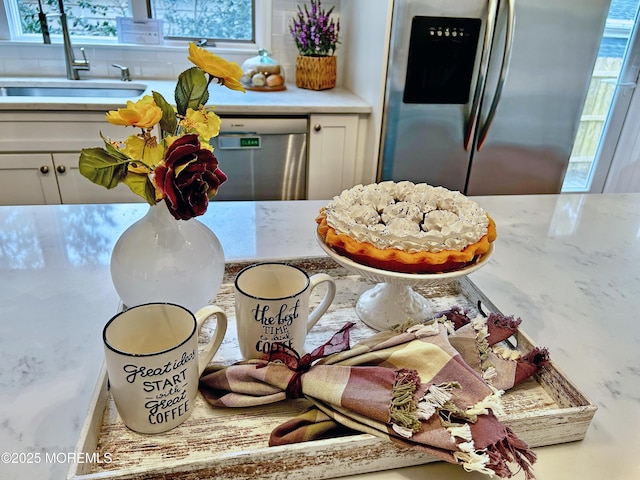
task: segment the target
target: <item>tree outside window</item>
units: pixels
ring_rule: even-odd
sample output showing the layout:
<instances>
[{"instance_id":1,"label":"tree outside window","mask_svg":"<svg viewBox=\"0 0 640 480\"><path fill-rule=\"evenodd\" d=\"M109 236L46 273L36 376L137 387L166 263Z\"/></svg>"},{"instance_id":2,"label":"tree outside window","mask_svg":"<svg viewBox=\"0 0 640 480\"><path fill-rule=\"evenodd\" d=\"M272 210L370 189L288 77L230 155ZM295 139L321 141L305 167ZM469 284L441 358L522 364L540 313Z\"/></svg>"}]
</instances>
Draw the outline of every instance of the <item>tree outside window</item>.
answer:
<instances>
[{"instance_id":1,"label":"tree outside window","mask_svg":"<svg viewBox=\"0 0 640 480\"><path fill-rule=\"evenodd\" d=\"M151 0L151 7L152 17L163 20L165 38L203 38L215 40L248 41L253 41L253 23L252 19L253 5L251 0L224 0L220 1L192 0Z\"/></svg>"},{"instance_id":2,"label":"tree outside window","mask_svg":"<svg viewBox=\"0 0 640 480\"><path fill-rule=\"evenodd\" d=\"M252 0L147 0L147 10L153 18L163 20L165 39L206 39L216 41L225 41L248 42L254 41L254 9ZM116 17L132 16L129 0L64 0L64 7L67 17L70 35L113 38L117 37L116 24ZM7 0L14 3L20 19L20 28L23 34L42 34L38 18L39 8L39 0ZM60 22L55 19L55 14L59 13L58 0L40 0L44 11L48 16L50 34L61 34Z\"/></svg>"}]
</instances>

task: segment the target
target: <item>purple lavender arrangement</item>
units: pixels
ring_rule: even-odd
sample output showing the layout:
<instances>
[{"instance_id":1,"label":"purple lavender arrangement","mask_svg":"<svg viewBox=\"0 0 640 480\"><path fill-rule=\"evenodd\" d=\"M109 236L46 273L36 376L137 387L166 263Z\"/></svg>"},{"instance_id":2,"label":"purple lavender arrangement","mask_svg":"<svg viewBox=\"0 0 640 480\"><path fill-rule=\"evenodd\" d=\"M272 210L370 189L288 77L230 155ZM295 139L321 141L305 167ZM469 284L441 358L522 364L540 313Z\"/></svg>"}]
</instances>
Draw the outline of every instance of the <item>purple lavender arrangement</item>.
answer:
<instances>
[{"instance_id":1,"label":"purple lavender arrangement","mask_svg":"<svg viewBox=\"0 0 640 480\"><path fill-rule=\"evenodd\" d=\"M334 54L338 40L340 25L339 20L335 21L330 17L335 7L333 5L327 12L322 8L320 0L311 0L311 11L309 11L305 3L304 10L298 5L298 11L297 18L293 20L290 26L290 30L300 54L304 56L331 56Z\"/></svg>"}]
</instances>

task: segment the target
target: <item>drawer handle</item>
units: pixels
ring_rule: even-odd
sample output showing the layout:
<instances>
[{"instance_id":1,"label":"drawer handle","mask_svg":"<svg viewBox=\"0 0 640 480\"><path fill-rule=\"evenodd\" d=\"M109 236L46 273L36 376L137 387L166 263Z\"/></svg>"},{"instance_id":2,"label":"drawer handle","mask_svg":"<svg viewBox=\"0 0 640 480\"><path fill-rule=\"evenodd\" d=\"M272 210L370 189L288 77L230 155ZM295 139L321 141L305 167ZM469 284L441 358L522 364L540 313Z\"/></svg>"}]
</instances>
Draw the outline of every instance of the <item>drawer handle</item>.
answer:
<instances>
[{"instance_id":1,"label":"drawer handle","mask_svg":"<svg viewBox=\"0 0 640 480\"><path fill-rule=\"evenodd\" d=\"M58 165L60 166L57 166L56 170L60 173L65 173L66 169L67 168L63 165Z\"/></svg>"},{"instance_id":2,"label":"drawer handle","mask_svg":"<svg viewBox=\"0 0 640 480\"><path fill-rule=\"evenodd\" d=\"M315 124L313 128L314 130L314 131L318 132L321 131L322 128L320 124Z\"/></svg>"},{"instance_id":3,"label":"drawer handle","mask_svg":"<svg viewBox=\"0 0 640 480\"><path fill-rule=\"evenodd\" d=\"M39 168L40 172L44 174L48 174L49 172L49 167L46 165L44 165Z\"/></svg>"}]
</instances>

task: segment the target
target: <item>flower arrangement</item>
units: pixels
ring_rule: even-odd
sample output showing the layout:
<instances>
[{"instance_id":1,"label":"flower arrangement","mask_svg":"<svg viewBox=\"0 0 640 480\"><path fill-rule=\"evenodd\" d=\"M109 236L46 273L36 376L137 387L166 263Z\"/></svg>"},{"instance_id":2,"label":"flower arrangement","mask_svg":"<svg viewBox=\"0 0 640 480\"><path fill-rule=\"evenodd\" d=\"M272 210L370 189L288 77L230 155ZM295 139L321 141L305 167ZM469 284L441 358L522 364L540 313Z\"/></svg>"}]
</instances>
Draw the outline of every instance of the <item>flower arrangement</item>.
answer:
<instances>
[{"instance_id":1,"label":"flower arrangement","mask_svg":"<svg viewBox=\"0 0 640 480\"><path fill-rule=\"evenodd\" d=\"M332 56L339 41L340 22L330 18L335 7L333 5L327 12L322 8L320 0L311 0L311 9L310 13L305 3L304 10L298 5L298 11L297 18L290 25L290 31L300 54L304 56Z\"/></svg>"},{"instance_id":2,"label":"flower arrangement","mask_svg":"<svg viewBox=\"0 0 640 480\"><path fill-rule=\"evenodd\" d=\"M207 210L209 200L217 194L218 188L228 178L218 167L218 163L209 140L219 134L221 120L211 109L204 108L209 98L208 86L214 81L233 90L246 91L239 80L242 75L241 68L235 63L228 61L190 43L188 60L196 65L180 73L175 91L175 107L169 104L161 94L155 91L135 102L127 101L127 107L107 112L106 119L111 124L140 128L140 133L131 135L121 143L101 136L106 146L83 149L79 159L79 169L81 174L93 182L110 189L122 182L152 205L164 201L174 218L185 220L201 215ZM160 140L153 132L160 129Z\"/></svg>"}]
</instances>

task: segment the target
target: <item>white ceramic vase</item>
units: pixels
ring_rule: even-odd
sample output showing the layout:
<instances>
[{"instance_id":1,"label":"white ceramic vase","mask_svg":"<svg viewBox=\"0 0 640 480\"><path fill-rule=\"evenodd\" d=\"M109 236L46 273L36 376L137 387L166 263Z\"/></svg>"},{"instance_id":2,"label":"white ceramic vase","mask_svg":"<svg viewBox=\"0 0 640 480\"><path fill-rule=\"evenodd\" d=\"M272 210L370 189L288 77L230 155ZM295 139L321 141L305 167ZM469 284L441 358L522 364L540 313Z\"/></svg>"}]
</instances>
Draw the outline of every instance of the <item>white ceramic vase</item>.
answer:
<instances>
[{"instance_id":1,"label":"white ceramic vase","mask_svg":"<svg viewBox=\"0 0 640 480\"><path fill-rule=\"evenodd\" d=\"M111 272L112 280L125 308L151 302L167 302L181 305L194 312L205 305L213 302L221 286L225 264L224 252L218 238L207 226L194 218L186 221L174 219L165 204L162 202L150 208L146 215L128 228L118 239L113 250L111 260Z\"/></svg>"}]
</instances>

